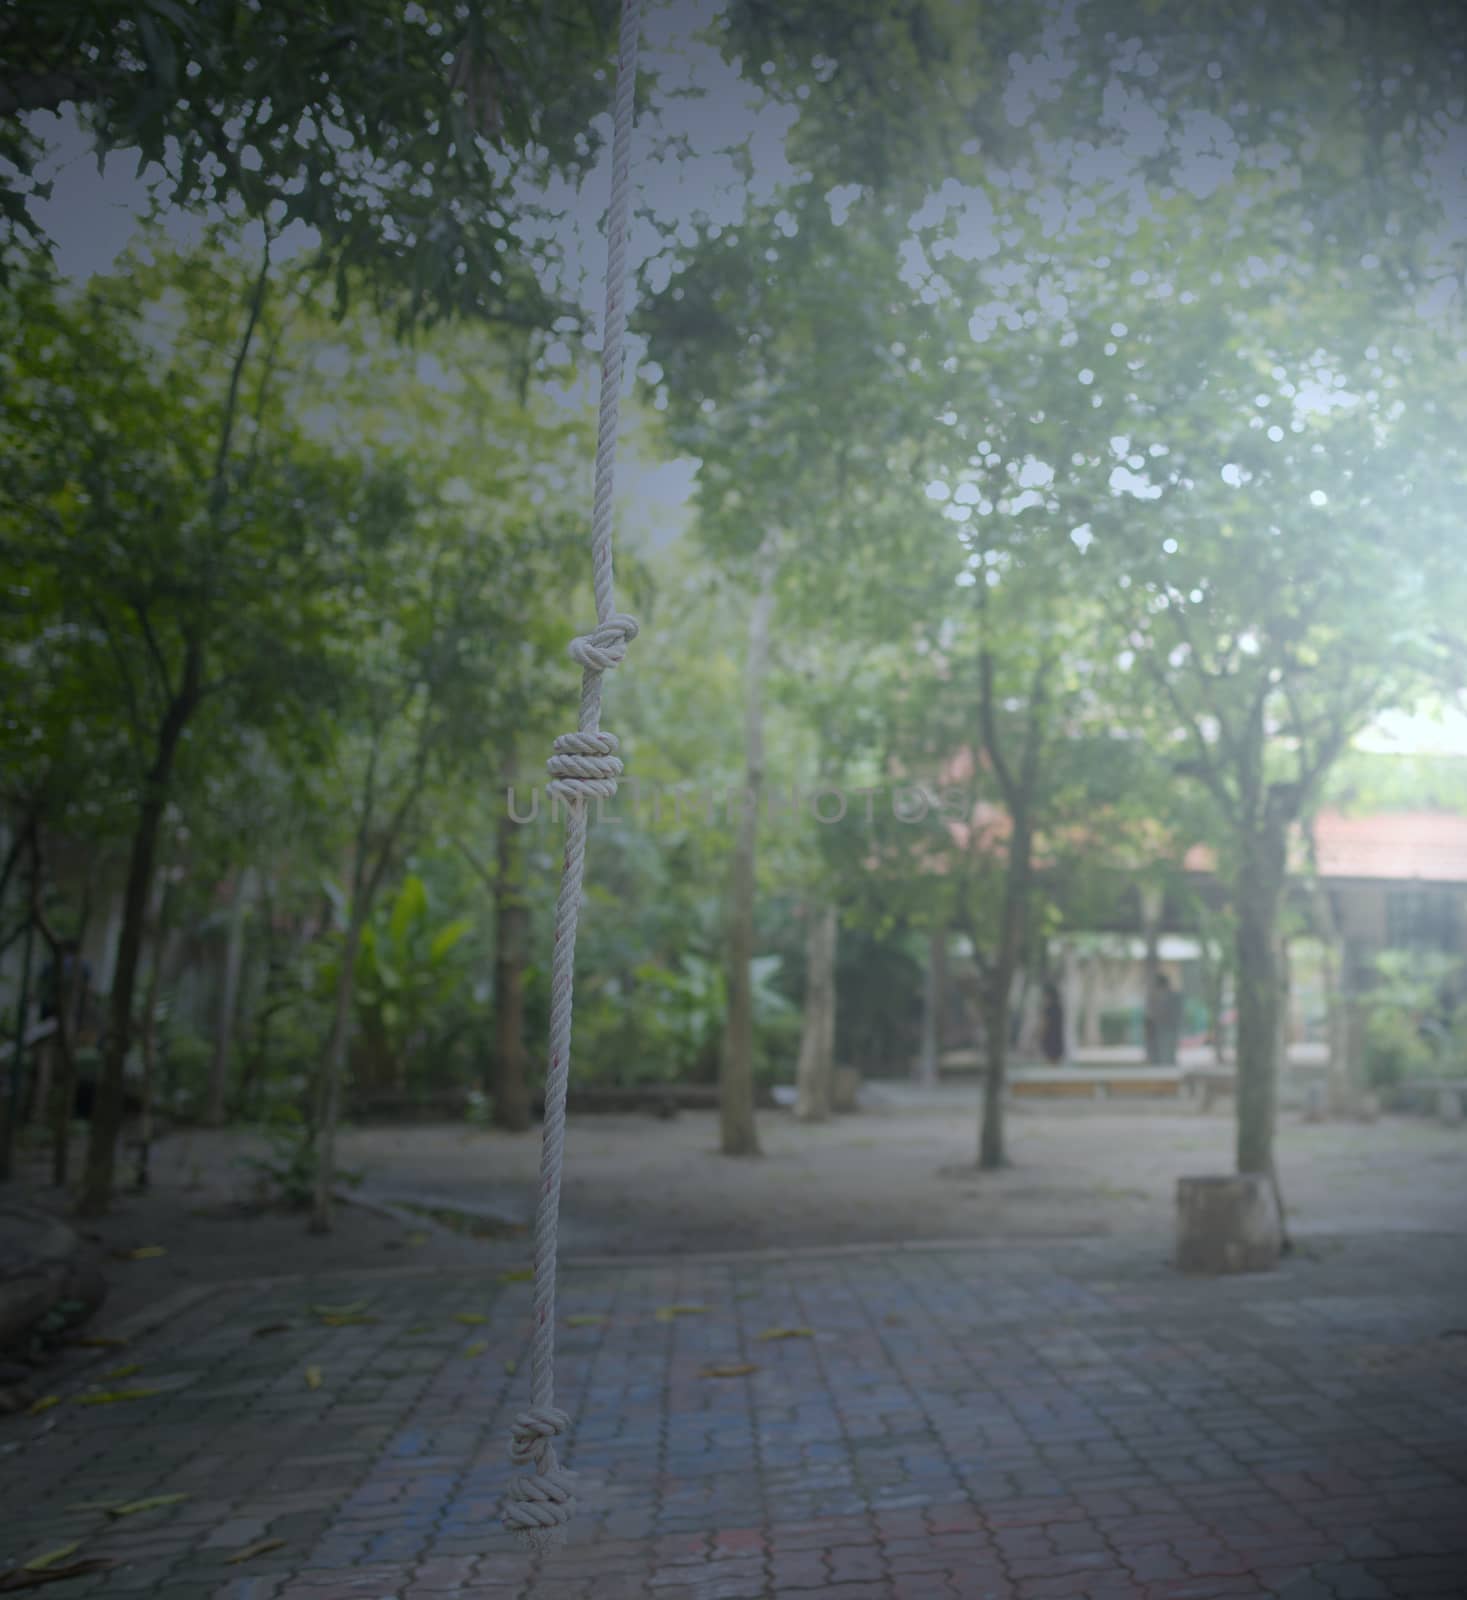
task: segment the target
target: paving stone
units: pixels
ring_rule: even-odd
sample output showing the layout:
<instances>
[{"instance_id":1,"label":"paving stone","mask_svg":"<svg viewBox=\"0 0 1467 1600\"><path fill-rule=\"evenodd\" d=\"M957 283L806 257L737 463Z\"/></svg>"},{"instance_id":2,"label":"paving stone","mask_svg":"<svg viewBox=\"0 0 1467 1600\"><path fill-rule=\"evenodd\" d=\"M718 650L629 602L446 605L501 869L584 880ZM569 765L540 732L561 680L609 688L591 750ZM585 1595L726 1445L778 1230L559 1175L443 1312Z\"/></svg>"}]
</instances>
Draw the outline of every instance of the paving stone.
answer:
<instances>
[{"instance_id":1,"label":"paving stone","mask_svg":"<svg viewBox=\"0 0 1467 1600\"><path fill-rule=\"evenodd\" d=\"M865 1600L1217 1600L1277 1594L1283 1600L1461 1600L1467 1525L1461 1514L1467 1367L1439 1337L1467 1320L1467 1272L1448 1238L1417 1237L1407 1252L1371 1239L1338 1240L1319 1258L1226 1286L1171 1276L1121 1241L763 1261L566 1269L562 1296L612 1320L564 1352L557 1385L579 1422L568 1455L582 1473L580 1510L565 1550L538 1565L500 1522L510 1421L529 1393L525 1382L461 1359L461 1338L403 1343L402 1328L471 1309L523 1325L529 1294L459 1274L398 1283L370 1275L331 1285L330 1299L369 1299L382 1324L265 1348L248 1331L273 1320L303 1322L323 1291L305 1281L223 1288L138 1342L139 1357L177 1386L173 1399L92 1418L62 1407L16 1451L0 1454L1 1562L86 1536L123 1564L66 1588L80 1600L497 1600L776 1600L783 1595ZM733 1356L761 1328L783 1323L819 1327L820 1347L771 1347L754 1378L712 1386L696 1377L703 1360ZM180 1506L106 1527L71 1505L189 1491ZM715 1326L649 1330L657 1304L705 1303L729 1310ZM234 1572L226 1557L269 1536L288 1544ZM298 1372L319 1358L326 1382L308 1396Z\"/></svg>"}]
</instances>

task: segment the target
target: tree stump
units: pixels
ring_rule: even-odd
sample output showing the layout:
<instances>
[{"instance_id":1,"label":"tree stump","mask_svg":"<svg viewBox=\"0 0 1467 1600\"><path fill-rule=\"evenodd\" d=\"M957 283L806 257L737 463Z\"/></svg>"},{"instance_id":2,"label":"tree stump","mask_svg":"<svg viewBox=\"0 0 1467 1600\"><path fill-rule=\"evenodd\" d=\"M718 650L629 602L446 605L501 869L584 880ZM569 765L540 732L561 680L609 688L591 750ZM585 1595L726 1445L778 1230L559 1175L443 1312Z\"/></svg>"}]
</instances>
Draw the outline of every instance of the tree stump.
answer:
<instances>
[{"instance_id":1,"label":"tree stump","mask_svg":"<svg viewBox=\"0 0 1467 1600\"><path fill-rule=\"evenodd\" d=\"M1267 1270L1276 1265L1282 1250L1282 1229L1273 1186L1265 1173L1180 1178L1177 1189L1177 1266L1182 1272L1213 1275Z\"/></svg>"},{"instance_id":2,"label":"tree stump","mask_svg":"<svg viewBox=\"0 0 1467 1600\"><path fill-rule=\"evenodd\" d=\"M834 1069L832 1089L832 1110L837 1113L850 1113L858 1110L857 1099L861 1083L861 1074L859 1069L846 1066L838 1066Z\"/></svg>"}]
</instances>

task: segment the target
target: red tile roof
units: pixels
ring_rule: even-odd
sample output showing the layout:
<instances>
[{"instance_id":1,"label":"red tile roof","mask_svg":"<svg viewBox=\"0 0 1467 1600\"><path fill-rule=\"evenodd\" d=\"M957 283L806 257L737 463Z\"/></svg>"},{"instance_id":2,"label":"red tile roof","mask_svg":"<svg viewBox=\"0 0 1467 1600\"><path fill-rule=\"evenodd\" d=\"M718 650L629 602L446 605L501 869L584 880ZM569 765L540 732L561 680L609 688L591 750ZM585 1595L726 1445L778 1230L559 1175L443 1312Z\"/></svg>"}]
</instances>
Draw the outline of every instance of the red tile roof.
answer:
<instances>
[{"instance_id":1,"label":"red tile roof","mask_svg":"<svg viewBox=\"0 0 1467 1600\"><path fill-rule=\"evenodd\" d=\"M1416 811L1347 816L1336 812L1322 812L1315 824L1321 876L1328 879L1467 884L1467 816L1451 812ZM1193 846L1184 860L1188 871L1210 872L1215 864L1212 852L1205 846ZM1302 843L1294 851L1295 865L1303 867Z\"/></svg>"},{"instance_id":2,"label":"red tile roof","mask_svg":"<svg viewBox=\"0 0 1467 1600\"><path fill-rule=\"evenodd\" d=\"M1315 825L1321 875L1332 878L1369 878L1467 884L1467 816L1451 812L1400 812L1350 817L1335 813L1322 813Z\"/></svg>"}]
</instances>

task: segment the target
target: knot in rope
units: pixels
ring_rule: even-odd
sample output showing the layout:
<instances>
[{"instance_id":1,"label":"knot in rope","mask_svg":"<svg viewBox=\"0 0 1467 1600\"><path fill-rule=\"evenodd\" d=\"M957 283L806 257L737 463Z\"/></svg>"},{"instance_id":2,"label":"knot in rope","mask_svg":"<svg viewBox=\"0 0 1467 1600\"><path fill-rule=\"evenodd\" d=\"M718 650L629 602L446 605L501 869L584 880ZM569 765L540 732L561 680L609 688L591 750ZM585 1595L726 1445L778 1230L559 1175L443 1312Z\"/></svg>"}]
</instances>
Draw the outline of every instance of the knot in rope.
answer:
<instances>
[{"instance_id":1,"label":"knot in rope","mask_svg":"<svg viewBox=\"0 0 1467 1600\"><path fill-rule=\"evenodd\" d=\"M621 613L613 613L587 634L573 638L568 648L572 657L587 671L601 672L616 666L624 659L627 645L639 633L639 624L634 617Z\"/></svg>"},{"instance_id":2,"label":"knot in rope","mask_svg":"<svg viewBox=\"0 0 1467 1600\"><path fill-rule=\"evenodd\" d=\"M553 745L553 753L547 764L552 780L547 786L548 794L566 801L613 798L618 790L616 780L623 770L623 762L615 755L619 740L608 731L566 733L557 737Z\"/></svg>"},{"instance_id":3,"label":"knot in rope","mask_svg":"<svg viewBox=\"0 0 1467 1600\"><path fill-rule=\"evenodd\" d=\"M569 1428L569 1414L554 1406L532 1406L518 1414L512 1429L510 1456L514 1465L533 1469L511 1479L504 1511L506 1524L542 1547L556 1542L575 1511L574 1473L558 1465L553 1441Z\"/></svg>"}]
</instances>

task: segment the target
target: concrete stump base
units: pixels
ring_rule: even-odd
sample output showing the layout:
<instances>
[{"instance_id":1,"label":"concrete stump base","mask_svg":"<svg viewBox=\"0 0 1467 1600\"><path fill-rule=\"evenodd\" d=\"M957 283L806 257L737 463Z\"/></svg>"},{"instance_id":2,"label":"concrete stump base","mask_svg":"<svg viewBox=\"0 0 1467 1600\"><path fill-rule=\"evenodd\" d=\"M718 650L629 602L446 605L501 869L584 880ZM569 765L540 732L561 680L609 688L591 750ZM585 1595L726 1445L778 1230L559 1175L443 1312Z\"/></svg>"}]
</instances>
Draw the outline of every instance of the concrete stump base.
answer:
<instances>
[{"instance_id":1,"label":"concrete stump base","mask_svg":"<svg viewBox=\"0 0 1467 1600\"><path fill-rule=\"evenodd\" d=\"M1273 1186L1265 1174L1186 1177L1177 1180L1177 1267L1181 1272L1214 1275L1268 1270L1277 1264L1282 1250L1282 1230Z\"/></svg>"}]
</instances>

